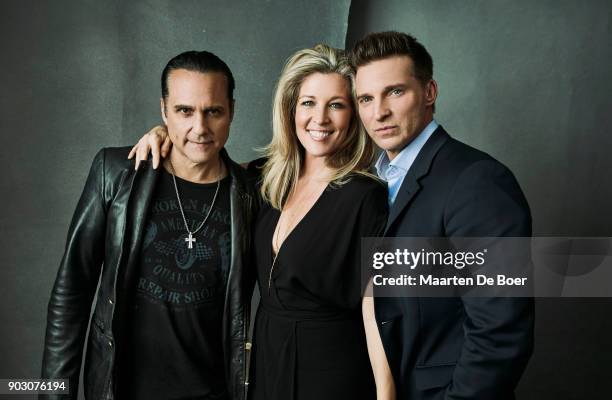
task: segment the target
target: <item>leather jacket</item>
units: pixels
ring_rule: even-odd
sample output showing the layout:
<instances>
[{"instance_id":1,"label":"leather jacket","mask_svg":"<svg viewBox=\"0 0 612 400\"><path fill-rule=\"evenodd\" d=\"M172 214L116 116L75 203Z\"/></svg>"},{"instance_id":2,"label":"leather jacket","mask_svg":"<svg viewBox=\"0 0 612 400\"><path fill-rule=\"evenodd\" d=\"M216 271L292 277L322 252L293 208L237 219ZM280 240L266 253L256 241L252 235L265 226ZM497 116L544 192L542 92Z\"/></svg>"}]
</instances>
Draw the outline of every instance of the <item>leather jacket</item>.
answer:
<instances>
[{"instance_id":1,"label":"leather jacket","mask_svg":"<svg viewBox=\"0 0 612 400\"><path fill-rule=\"evenodd\" d=\"M87 337L87 351L84 368L84 392L87 399L115 399L117 366L115 361L123 345L121 332L125 329L126 294L133 289L137 268L137 261L149 208L160 169L154 170L149 162L143 162L136 172L133 167L133 161L126 159L130 148L107 148L100 151L95 157L69 229L66 246L48 306L48 315L41 378L69 379L70 395L63 398L77 399L80 368L84 344ZM228 275L223 318L223 345L228 392L232 400L245 400L247 384L247 338L250 302L254 281L254 274L248 266L251 249L251 222L255 218L258 205L256 193L244 170L230 159L223 149L221 155L231 176L230 198L231 218L231 260ZM90 309L99 283L93 315ZM61 398L50 394L44 398Z\"/></svg>"}]
</instances>

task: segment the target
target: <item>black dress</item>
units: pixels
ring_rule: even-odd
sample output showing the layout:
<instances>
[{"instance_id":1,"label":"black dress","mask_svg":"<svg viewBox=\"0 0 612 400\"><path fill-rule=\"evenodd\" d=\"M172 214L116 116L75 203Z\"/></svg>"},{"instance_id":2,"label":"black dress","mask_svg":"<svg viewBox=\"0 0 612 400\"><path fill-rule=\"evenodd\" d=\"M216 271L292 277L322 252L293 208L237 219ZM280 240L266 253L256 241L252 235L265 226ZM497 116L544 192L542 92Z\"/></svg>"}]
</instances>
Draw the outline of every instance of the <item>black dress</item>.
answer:
<instances>
[{"instance_id":1,"label":"black dress","mask_svg":"<svg viewBox=\"0 0 612 400\"><path fill-rule=\"evenodd\" d=\"M385 186L372 178L355 175L342 186L329 185L309 211L283 242L273 269L272 237L281 212L267 205L262 207L255 225L255 256L261 299L256 318L253 345L250 400L278 400L375 399L375 388L372 370L369 362L361 309L362 287L360 261L360 237L381 235L387 219L387 192Z\"/></svg>"}]
</instances>

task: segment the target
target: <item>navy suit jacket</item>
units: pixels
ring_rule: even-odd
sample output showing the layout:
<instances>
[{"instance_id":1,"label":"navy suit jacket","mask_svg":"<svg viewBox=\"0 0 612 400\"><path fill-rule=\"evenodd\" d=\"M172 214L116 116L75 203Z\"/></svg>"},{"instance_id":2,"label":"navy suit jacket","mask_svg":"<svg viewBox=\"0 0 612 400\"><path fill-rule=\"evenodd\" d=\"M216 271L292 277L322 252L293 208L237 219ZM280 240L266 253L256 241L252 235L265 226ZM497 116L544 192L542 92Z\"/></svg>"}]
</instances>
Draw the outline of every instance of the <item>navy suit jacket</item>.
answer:
<instances>
[{"instance_id":1,"label":"navy suit jacket","mask_svg":"<svg viewBox=\"0 0 612 400\"><path fill-rule=\"evenodd\" d=\"M533 348L534 304L532 298L496 298L456 297L452 298L375 298L375 309L379 330L396 385L398 399L424 400L435 399L514 399L514 390L525 368ZM427 141L405 177L389 215L385 236L470 237L520 237L531 236L531 217L528 204L513 174L503 165L488 155L454 139L440 126Z\"/></svg>"}]
</instances>

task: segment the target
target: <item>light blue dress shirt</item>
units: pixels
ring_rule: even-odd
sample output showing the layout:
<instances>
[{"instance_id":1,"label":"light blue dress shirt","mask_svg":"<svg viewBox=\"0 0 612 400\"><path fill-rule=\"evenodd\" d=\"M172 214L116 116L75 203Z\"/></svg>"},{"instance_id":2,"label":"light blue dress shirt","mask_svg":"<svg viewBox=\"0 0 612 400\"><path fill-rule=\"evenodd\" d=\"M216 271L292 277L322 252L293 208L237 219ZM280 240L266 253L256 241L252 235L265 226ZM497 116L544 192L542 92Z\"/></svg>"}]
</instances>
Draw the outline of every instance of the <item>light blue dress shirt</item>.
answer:
<instances>
[{"instance_id":1,"label":"light blue dress shirt","mask_svg":"<svg viewBox=\"0 0 612 400\"><path fill-rule=\"evenodd\" d=\"M379 177L387 182L388 188L388 198L389 206L391 206L395 200L404 179L419 153L429 138L438 127L438 123L433 119L418 136L413 140L391 161L389 159L385 151L382 152L375 165L376 170Z\"/></svg>"}]
</instances>

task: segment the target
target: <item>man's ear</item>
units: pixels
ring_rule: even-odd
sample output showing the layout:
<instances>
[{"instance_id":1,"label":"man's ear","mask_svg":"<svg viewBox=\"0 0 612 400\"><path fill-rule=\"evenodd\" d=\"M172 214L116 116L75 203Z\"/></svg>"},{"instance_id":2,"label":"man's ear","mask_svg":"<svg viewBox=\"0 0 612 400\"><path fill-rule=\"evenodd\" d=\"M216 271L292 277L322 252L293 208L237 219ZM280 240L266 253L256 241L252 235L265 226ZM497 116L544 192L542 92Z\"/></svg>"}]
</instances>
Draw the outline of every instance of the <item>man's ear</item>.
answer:
<instances>
[{"instance_id":1,"label":"man's ear","mask_svg":"<svg viewBox=\"0 0 612 400\"><path fill-rule=\"evenodd\" d=\"M166 107L165 102L163 97L161 97L160 100L160 108L161 114L164 124L168 125L167 124L166 109Z\"/></svg>"},{"instance_id":2,"label":"man's ear","mask_svg":"<svg viewBox=\"0 0 612 400\"><path fill-rule=\"evenodd\" d=\"M233 119L235 106L235 101L233 98L230 102L230 123Z\"/></svg>"},{"instance_id":3,"label":"man's ear","mask_svg":"<svg viewBox=\"0 0 612 400\"><path fill-rule=\"evenodd\" d=\"M436 81L432 79L427 84L425 88L426 104L428 106L432 106L434 105L437 98L438 90L437 82Z\"/></svg>"}]
</instances>

